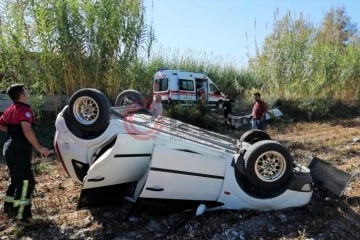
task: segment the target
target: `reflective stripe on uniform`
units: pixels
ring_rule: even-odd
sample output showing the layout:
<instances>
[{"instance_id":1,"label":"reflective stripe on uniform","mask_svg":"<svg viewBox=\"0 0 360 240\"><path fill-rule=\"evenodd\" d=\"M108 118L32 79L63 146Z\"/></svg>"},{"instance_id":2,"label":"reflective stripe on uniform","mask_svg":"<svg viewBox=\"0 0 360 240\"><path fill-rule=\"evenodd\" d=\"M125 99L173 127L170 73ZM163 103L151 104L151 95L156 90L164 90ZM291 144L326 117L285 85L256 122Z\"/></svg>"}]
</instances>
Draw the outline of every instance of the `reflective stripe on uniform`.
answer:
<instances>
[{"instance_id":1,"label":"reflective stripe on uniform","mask_svg":"<svg viewBox=\"0 0 360 240\"><path fill-rule=\"evenodd\" d=\"M30 199L25 199L27 200L14 200L14 207L17 207L22 205L26 206L24 205L30 205Z\"/></svg>"},{"instance_id":2,"label":"reflective stripe on uniform","mask_svg":"<svg viewBox=\"0 0 360 240\"><path fill-rule=\"evenodd\" d=\"M23 214L25 206L29 204L25 204L24 205L25 201L29 201L29 199L26 199L26 197L28 190L28 186L29 182L28 180L24 180L23 182L23 186L21 194L21 199L19 200L15 200L14 203L14 207L16 203L18 207L19 206L17 217L17 219L21 219L23 218Z\"/></svg>"},{"instance_id":3,"label":"reflective stripe on uniform","mask_svg":"<svg viewBox=\"0 0 360 240\"><path fill-rule=\"evenodd\" d=\"M14 201L14 197L10 196L5 196L5 198L4 202L13 203Z\"/></svg>"}]
</instances>

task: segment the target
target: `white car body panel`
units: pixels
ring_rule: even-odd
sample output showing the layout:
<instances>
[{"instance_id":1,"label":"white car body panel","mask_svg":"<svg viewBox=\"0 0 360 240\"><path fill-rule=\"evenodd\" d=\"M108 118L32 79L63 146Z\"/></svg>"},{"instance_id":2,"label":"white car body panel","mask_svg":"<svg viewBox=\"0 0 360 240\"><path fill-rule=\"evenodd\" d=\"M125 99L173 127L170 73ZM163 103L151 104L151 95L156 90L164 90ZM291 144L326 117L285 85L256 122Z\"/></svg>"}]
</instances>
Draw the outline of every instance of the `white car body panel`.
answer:
<instances>
[{"instance_id":1,"label":"white car body panel","mask_svg":"<svg viewBox=\"0 0 360 240\"><path fill-rule=\"evenodd\" d=\"M153 148L153 140L143 141L137 141L132 137L126 134L119 134L114 146L106 151L88 170L88 174L84 182L83 189L112 185L124 182L129 182L136 181L144 175L150 160L150 154ZM89 181L91 179L100 179L103 178L105 180L97 182ZM147 155L142 153L149 153L148 157ZM128 157L131 155L136 157Z\"/></svg>"},{"instance_id":2,"label":"white car body panel","mask_svg":"<svg viewBox=\"0 0 360 240\"><path fill-rule=\"evenodd\" d=\"M299 192L290 190L286 190L284 193L279 196L274 198L264 199L253 197L249 195L241 189L238 185L234 175L231 170L233 167L228 162L227 166L226 175L226 180L221 191L218 201L226 204L218 208L223 209L256 209L264 211L275 210L304 205L305 202L309 202L313 192Z\"/></svg>"},{"instance_id":3,"label":"white car body panel","mask_svg":"<svg viewBox=\"0 0 360 240\"><path fill-rule=\"evenodd\" d=\"M239 128L245 125L251 124L252 114L250 114L239 116L234 115L230 114L229 117L231 120L231 125L235 127L235 128ZM266 115L266 120L275 119L280 117L284 115L279 109L275 108L268 110L268 111Z\"/></svg>"},{"instance_id":4,"label":"white car body panel","mask_svg":"<svg viewBox=\"0 0 360 240\"><path fill-rule=\"evenodd\" d=\"M172 150L164 147L155 147L153 152L150 170L144 189L140 197L149 198L179 199L200 200L211 200L215 201L219 196L219 192L223 184L225 171L225 163L224 159L206 156L195 153ZM163 191L152 191L147 189L163 189Z\"/></svg>"}]
</instances>

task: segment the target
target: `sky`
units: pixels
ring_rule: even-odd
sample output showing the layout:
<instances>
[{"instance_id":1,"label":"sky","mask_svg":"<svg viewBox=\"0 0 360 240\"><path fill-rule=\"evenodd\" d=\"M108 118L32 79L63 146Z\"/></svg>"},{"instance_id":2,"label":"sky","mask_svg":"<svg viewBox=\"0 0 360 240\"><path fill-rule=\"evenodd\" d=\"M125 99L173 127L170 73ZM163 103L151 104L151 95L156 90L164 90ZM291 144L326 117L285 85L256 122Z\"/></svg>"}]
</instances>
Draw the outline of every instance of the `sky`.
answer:
<instances>
[{"instance_id":1,"label":"sky","mask_svg":"<svg viewBox=\"0 0 360 240\"><path fill-rule=\"evenodd\" d=\"M160 52L166 52L193 53L199 56L216 60L217 59L235 63L241 66L246 66L249 55L254 57L256 45L261 49L265 37L271 34L273 28L274 20L279 20L290 11L291 16L294 20L301 15L316 26L320 26L325 14L333 7L345 7L347 15L351 18L352 23L356 23L360 28L360 1L356 0L144 0L147 23L153 25L156 39L154 49Z\"/></svg>"}]
</instances>

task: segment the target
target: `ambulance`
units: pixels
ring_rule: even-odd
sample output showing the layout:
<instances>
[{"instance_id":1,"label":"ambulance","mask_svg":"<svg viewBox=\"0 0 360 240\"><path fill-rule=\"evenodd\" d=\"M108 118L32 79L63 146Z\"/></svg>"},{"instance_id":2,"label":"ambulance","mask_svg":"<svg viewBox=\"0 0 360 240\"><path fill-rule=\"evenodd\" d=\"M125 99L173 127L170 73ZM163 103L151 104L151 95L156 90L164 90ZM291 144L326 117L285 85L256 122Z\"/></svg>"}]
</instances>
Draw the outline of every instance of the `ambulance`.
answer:
<instances>
[{"instance_id":1,"label":"ambulance","mask_svg":"<svg viewBox=\"0 0 360 240\"><path fill-rule=\"evenodd\" d=\"M165 104L173 102L190 105L190 104L199 103L212 107L222 108L223 103L225 99L225 96L208 76L202 73L195 72L191 72L180 70L160 70L154 74L153 91L153 102L155 99L156 95L161 95L162 101Z\"/></svg>"}]
</instances>

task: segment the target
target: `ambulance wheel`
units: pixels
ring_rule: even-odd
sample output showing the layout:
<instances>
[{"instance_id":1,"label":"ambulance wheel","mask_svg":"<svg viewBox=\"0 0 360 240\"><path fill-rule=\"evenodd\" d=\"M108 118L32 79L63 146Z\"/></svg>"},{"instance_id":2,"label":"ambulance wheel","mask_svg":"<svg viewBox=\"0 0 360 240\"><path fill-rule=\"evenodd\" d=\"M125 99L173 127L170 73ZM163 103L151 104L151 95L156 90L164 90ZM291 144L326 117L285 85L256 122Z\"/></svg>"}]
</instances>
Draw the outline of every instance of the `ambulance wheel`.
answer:
<instances>
[{"instance_id":1,"label":"ambulance wheel","mask_svg":"<svg viewBox=\"0 0 360 240\"><path fill-rule=\"evenodd\" d=\"M290 153L286 147L277 142L270 140L265 140L256 143L249 148L246 152L244 156L245 168L245 174L248 179L253 185L266 189L273 189L275 190L282 187L288 180L291 173L293 163L293 159Z\"/></svg>"},{"instance_id":2,"label":"ambulance wheel","mask_svg":"<svg viewBox=\"0 0 360 240\"><path fill-rule=\"evenodd\" d=\"M102 92L95 89L89 88L84 88L74 93L71 97L69 102L68 113L70 119L79 130L86 131L101 131L105 129L108 125L110 117L111 106L107 97Z\"/></svg>"},{"instance_id":3,"label":"ambulance wheel","mask_svg":"<svg viewBox=\"0 0 360 240\"><path fill-rule=\"evenodd\" d=\"M118 95L115 102L115 106L128 106L134 104L140 105L142 107L146 108L146 101L143 95L139 92L135 90L125 90Z\"/></svg>"},{"instance_id":4,"label":"ambulance wheel","mask_svg":"<svg viewBox=\"0 0 360 240\"><path fill-rule=\"evenodd\" d=\"M223 100L219 100L216 104L216 108L220 110L224 109L223 108Z\"/></svg>"},{"instance_id":5,"label":"ambulance wheel","mask_svg":"<svg viewBox=\"0 0 360 240\"><path fill-rule=\"evenodd\" d=\"M271 137L265 132L261 130L256 129L252 129L244 133L240 138L240 142L246 142L252 144L256 143L260 141L267 140L271 140Z\"/></svg>"}]
</instances>

